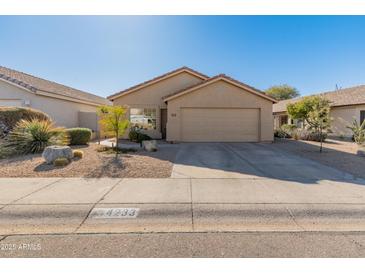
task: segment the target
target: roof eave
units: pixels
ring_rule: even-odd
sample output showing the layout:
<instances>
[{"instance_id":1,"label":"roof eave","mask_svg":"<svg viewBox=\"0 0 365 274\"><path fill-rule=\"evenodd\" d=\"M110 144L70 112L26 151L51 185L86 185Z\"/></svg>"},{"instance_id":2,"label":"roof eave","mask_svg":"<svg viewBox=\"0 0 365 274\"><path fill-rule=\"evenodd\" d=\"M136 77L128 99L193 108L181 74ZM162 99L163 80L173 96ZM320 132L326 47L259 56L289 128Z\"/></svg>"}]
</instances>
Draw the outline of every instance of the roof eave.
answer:
<instances>
[{"instance_id":1,"label":"roof eave","mask_svg":"<svg viewBox=\"0 0 365 274\"><path fill-rule=\"evenodd\" d=\"M209 79L209 77L202 74L194 71L186 67L177 70L172 73L160 78L155 80L147 81L147 83L141 85L137 85L136 87L129 90L127 89L114 94L107 97L107 99L112 101L113 100L122 96L124 96L131 93L159 82L167 79L184 72L188 73L197 77L203 80L205 80Z\"/></svg>"},{"instance_id":2,"label":"roof eave","mask_svg":"<svg viewBox=\"0 0 365 274\"><path fill-rule=\"evenodd\" d=\"M69 96L62 95L56 94L55 93L44 90L42 90L38 89L35 93L35 94L48 97L59 99L61 99L78 103L86 104L94 106L98 106L105 105L104 103L99 102L95 102L84 100Z\"/></svg>"},{"instance_id":3,"label":"roof eave","mask_svg":"<svg viewBox=\"0 0 365 274\"><path fill-rule=\"evenodd\" d=\"M203 83L200 85L195 86L180 93L174 94L170 96L165 97L163 100L166 102L176 98L182 96L195 90L211 84L221 80L225 81L233 85L248 91L254 94L270 101L274 103L278 103L277 102L276 100L253 89L245 85L236 82L226 78L225 76L217 76L219 77L214 77L210 78L213 80L209 81L209 79L207 82Z\"/></svg>"}]
</instances>

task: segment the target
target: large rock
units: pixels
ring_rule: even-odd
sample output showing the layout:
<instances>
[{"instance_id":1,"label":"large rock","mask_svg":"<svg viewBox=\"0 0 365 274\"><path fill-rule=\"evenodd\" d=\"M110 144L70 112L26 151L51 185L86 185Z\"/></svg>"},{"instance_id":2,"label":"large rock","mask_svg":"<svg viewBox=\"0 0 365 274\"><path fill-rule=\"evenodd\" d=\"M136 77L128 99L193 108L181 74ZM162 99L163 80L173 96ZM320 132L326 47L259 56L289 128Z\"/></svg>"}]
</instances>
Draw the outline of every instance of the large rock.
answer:
<instances>
[{"instance_id":1,"label":"large rock","mask_svg":"<svg viewBox=\"0 0 365 274\"><path fill-rule=\"evenodd\" d=\"M154 152L152 151L157 151L157 141L155 140L149 140L147 141L142 141L142 147L147 151Z\"/></svg>"},{"instance_id":2,"label":"large rock","mask_svg":"<svg viewBox=\"0 0 365 274\"><path fill-rule=\"evenodd\" d=\"M64 157L68 159L69 160L71 160L73 156L72 149L68 146L50 146L46 147L42 155L42 156L48 164L52 164L54 161L56 159L60 157Z\"/></svg>"}]
</instances>

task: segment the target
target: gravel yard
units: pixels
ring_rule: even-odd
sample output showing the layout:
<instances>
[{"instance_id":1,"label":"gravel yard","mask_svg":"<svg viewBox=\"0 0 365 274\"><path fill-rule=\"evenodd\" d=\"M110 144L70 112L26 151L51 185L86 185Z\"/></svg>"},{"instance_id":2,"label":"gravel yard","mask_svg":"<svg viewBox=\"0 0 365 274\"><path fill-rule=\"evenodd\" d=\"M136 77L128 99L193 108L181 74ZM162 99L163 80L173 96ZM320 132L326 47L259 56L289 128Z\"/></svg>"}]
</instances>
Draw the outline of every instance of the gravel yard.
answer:
<instances>
[{"instance_id":1,"label":"gravel yard","mask_svg":"<svg viewBox=\"0 0 365 274\"><path fill-rule=\"evenodd\" d=\"M73 146L72 149L81 149L84 153L84 157L79 160L75 160L65 167L56 167L46 164L40 154L20 156L0 160L0 177L91 177L146 178L163 178L171 176L172 167L178 147L161 148L158 152L150 152L140 151L123 154L119 154L119 159L116 159L115 154L110 154L103 152L96 152L98 144L91 144L88 146Z\"/></svg>"},{"instance_id":2,"label":"gravel yard","mask_svg":"<svg viewBox=\"0 0 365 274\"><path fill-rule=\"evenodd\" d=\"M357 149L357 145L354 143L346 141L332 140L328 139L323 144L323 152L319 154L319 142L305 141L300 140L298 141L287 139L276 139L274 146L278 147L282 150L317 161L324 164L354 175L358 177L365 178L365 157L356 156Z\"/></svg>"}]
</instances>

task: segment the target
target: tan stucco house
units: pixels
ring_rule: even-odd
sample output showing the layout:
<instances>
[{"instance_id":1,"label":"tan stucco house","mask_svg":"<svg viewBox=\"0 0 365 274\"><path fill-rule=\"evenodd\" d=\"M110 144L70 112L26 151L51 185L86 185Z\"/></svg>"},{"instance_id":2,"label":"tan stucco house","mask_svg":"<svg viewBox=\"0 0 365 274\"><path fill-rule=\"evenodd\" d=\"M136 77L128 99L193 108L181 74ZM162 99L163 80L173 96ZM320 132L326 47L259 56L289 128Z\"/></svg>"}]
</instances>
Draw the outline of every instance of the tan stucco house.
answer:
<instances>
[{"instance_id":1,"label":"tan stucco house","mask_svg":"<svg viewBox=\"0 0 365 274\"><path fill-rule=\"evenodd\" d=\"M222 74L213 77L209 77L187 67L183 67L160 76L107 97L116 105L127 106L131 124L140 128L153 138L164 138L168 141L178 142L273 142L273 122L272 107L275 100L256 89Z\"/></svg>"},{"instance_id":2,"label":"tan stucco house","mask_svg":"<svg viewBox=\"0 0 365 274\"><path fill-rule=\"evenodd\" d=\"M0 106L10 106L29 107L40 110L48 114L58 126L71 127L87 127L95 131L99 130L98 129L96 114L96 108L101 105L112 104L108 100L90 93L79 90L15 70L0 66Z\"/></svg>"},{"instance_id":3,"label":"tan stucco house","mask_svg":"<svg viewBox=\"0 0 365 274\"><path fill-rule=\"evenodd\" d=\"M329 92L320 93L319 95L323 96L331 102L330 116L331 118L331 135L335 136L352 137L352 132L346 127L352 123L354 119L361 123L365 120L365 84L360 86L352 87ZM283 100L273 105L274 123L274 127L277 128L284 124L293 124L297 123L288 117L286 110L287 104L296 102L303 98L294 98L296 99Z\"/></svg>"}]
</instances>

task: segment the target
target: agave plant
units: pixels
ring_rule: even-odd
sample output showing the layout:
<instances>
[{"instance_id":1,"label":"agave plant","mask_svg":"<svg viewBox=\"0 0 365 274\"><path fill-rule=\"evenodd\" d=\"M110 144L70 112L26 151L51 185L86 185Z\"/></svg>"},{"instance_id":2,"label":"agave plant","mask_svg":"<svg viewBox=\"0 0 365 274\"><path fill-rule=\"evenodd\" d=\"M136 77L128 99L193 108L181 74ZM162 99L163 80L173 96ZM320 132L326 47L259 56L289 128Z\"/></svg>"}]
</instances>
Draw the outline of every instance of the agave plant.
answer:
<instances>
[{"instance_id":1,"label":"agave plant","mask_svg":"<svg viewBox=\"0 0 365 274\"><path fill-rule=\"evenodd\" d=\"M365 141L365 119L360 126L356 119L354 119L352 124L350 126L346 126L353 132L353 137L355 142L360 145L364 143Z\"/></svg>"},{"instance_id":2,"label":"agave plant","mask_svg":"<svg viewBox=\"0 0 365 274\"><path fill-rule=\"evenodd\" d=\"M22 154L43 152L44 148L50 145L67 145L69 142L69 138L67 134L63 128L54 126L53 122L46 120L32 119L30 120L22 120L18 122L14 128L10 133L7 139L5 146L14 150L14 152Z\"/></svg>"}]
</instances>

